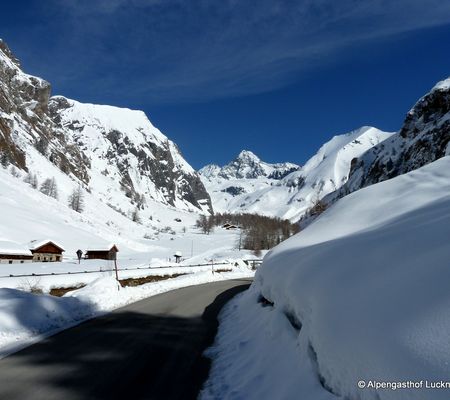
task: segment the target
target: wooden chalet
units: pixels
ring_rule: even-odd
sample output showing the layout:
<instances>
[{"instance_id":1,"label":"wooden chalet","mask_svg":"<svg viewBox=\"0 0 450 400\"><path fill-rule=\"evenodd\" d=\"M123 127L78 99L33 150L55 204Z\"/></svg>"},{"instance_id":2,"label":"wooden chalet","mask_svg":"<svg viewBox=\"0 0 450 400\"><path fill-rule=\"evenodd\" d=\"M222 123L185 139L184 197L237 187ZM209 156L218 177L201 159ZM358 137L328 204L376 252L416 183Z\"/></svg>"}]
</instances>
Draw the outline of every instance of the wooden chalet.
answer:
<instances>
[{"instance_id":1,"label":"wooden chalet","mask_svg":"<svg viewBox=\"0 0 450 400\"><path fill-rule=\"evenodd\" d=\"M62 254L65 250L58 244L53 241L46 239L47 240L33 241L29 243L29 248L33 256L33 262L58 262L62 261Z\"/></svg>"},{"instance_id":2,"label":"wooden chalet","mask_svg":"<svg viewBox=\"0 0 450 400\"><path fill-rule=\"evenodd\" d=\"M116 260L117 258L117 252L119 251L116 245L112 244L113 245L106 246L103 248L100 247L98 248L87 249L85 253L85 258L88 259L95 259L112 260Z\"/></svg>"},{"instance_id":3,"label":"wooden chalet","mask_svg":"<svg viewBox=\"0 0 450 400\"><path fill-rule=\"evenodd\" d=\"M23 246L15 242L3 240L4 241L0 241L0 264L26 263L32 262L33 256L30 250Z\"/></svg>"}]
</instances>

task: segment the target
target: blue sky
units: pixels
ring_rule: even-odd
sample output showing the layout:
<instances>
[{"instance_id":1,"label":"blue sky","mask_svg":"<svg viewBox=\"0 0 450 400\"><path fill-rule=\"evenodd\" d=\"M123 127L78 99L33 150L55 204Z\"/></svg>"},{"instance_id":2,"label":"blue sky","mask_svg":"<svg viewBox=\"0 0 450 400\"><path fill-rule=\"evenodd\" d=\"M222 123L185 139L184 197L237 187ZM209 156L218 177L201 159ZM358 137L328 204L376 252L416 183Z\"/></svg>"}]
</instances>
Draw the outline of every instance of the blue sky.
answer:
<instances>
[{"instance_id":1,"label":"blue sky","mask_svg":"<svg viewBox=\"0 0 450 400\"><path fill-rule=\"evenodd\" d=\"M212 162L224 164L242 149L252 150L267 162L288 161L303 163L330 137L366 125L373 125L388 131L398 130L406 113L416 100L440 80L450 76L450 2L438 0L374 0L368 1L346 0L257 0L30 0L3 4L0 19L0 34L20 59L26 72L43 77L53 84L53 93L83 101L143 109L154 124L178 144L188 161L196 168Z\"/></svg>"}]
</instances>

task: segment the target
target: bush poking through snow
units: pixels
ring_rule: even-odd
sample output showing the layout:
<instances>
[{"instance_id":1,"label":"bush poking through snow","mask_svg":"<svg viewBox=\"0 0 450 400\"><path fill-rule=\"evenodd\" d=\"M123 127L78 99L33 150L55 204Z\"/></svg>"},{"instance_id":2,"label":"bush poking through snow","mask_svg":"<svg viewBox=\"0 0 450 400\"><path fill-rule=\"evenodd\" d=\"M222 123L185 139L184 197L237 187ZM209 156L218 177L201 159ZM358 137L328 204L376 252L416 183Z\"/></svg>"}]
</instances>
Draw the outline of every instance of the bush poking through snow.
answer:
<instances>
[{"instance_id":1,"label":"bush poking through snow","mask_svg":"<svg viewBox=\"0 0 450 400\"><path fill-rule=\"evenodd\" d=\"M21 290L34 294L42 294L44 293L42 288L40 285L40 278L32 280L28 279L23 279L19 288Z\"/></svg>"}]
</instances>

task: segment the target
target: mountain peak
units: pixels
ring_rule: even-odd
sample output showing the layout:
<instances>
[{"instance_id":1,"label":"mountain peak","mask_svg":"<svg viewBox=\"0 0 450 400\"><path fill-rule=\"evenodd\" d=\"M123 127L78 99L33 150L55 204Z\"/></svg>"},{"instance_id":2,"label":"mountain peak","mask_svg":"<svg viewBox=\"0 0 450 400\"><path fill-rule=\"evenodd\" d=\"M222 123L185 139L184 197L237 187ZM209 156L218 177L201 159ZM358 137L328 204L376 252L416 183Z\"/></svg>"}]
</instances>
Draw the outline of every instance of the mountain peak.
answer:
<instances>
[{"instance_id":1,"label":"mountain peak","mask_svg":"<svg viewBox=\"0 0 450 400\"><path fill-rule=\"evenodd\" d=\"M251 151L247 150L242 150L236 158L236 160L248 161L259 162L262 160Z\"/></svg>"},{"instance_id":2,"label":"mountain peak","mask_svg":"<svg viewBox=\"0 0 450 400\"><path fill-rule=\"evenodd\" d=\"M213 164L203 167L199 172L202 177L209 180L216 178L228 180L233 179L250 179L267 178L277 180L281 179L291 172L296 171L301 168L298 165L290 163L283 163L271 164L263 161L251 151L247 150L242 150L234 160L222 167Z\"/></svg>"}]
</instances>

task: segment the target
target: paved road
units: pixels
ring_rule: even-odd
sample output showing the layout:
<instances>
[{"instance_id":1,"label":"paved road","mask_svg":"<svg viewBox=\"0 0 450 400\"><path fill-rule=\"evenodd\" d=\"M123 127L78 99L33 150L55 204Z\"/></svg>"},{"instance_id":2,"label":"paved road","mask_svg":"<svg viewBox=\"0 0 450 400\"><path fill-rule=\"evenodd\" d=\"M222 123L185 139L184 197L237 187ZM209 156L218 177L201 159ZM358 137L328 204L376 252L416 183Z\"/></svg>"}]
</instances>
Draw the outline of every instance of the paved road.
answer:
<instances>
[{"instance_id":1,"label":"paved road","mask_svg":"<svg viewBox=\"0 0 450 400\"><path fill-rule=\"evenodd\" d=\"M202 357L202 353L213 341L217 328L217 314L225 303L235 295L249 287L249 280L233 280L195 286L176 290L140 301L100 318L92 320L58 334L8 357L0 361L0 400L26 400L119 399L124 400L147 399L195 399L209 371L209 360Z\"/></svg>"}]
</instances>

